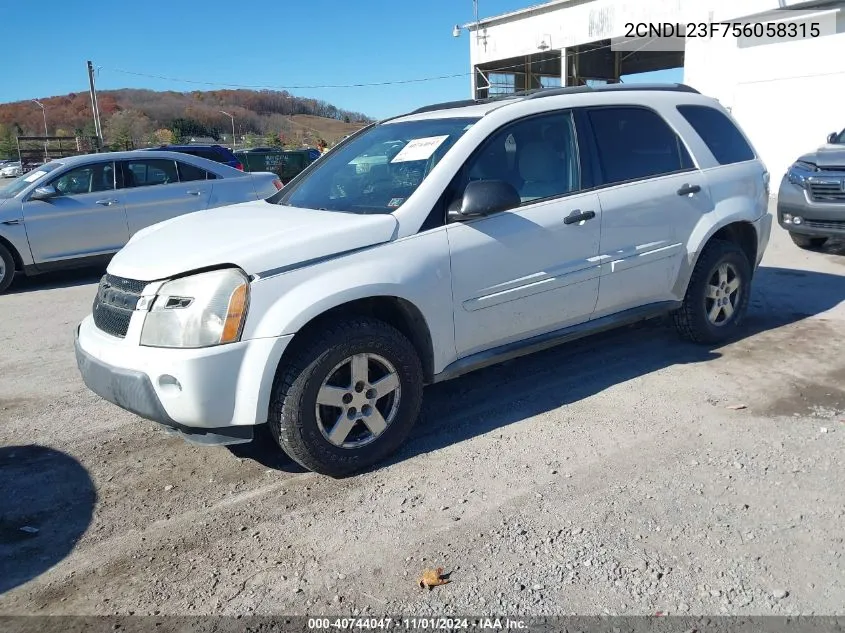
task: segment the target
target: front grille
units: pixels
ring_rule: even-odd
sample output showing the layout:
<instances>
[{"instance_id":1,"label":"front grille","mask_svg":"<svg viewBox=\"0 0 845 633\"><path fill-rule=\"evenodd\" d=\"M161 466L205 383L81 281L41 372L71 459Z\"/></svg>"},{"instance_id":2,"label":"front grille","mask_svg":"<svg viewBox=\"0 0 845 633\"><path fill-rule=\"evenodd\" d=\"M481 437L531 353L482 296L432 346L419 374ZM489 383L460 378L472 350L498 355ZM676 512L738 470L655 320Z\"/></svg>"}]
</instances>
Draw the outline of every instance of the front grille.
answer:
<instances>
[{"instance_id":1,"label":"front grille","mask_svg":"<svg viewBox=\"0 0 845 633\"><path fill-rule=\"evenodd\" d=\"M845 191L842 184L838 183L809 183L810 198L815 202L830 203L840 203L845 202Z\"/></svg>"},{"instance_id":2,"label":"front grille","mask_svg":"<svg viewBox=\"0 0 845 633\"><path fill-rule=\"evenodd\" d=\"M120 290L140 296L144 288L149 282L123 278L107 274L106 274L101 282L104 281L111 286Z\"/></svg>"},{"instance_id":3,"label":"front grille","mask_svg":"<svg viewBox=\"0 0 845 633\"><path fill-rule=\"evenodd\" d=\"M125 337L128 330L132 314L136 307L146 282L117 277L107 274L101 279L92 309L94 323L101 330L111 335L121 338Z\"/></svg>"},{"instance_id":4,"label":"front grille","mask_svg":"<svg viewBox=\"0 0 845 633\"><path fill-rule=\"evenodd\" d=\"M826 221L812 220L805 220L803 225L813 228L832 230L845 230L845 220L830 220Z\"/></svg>"}]
</instances>

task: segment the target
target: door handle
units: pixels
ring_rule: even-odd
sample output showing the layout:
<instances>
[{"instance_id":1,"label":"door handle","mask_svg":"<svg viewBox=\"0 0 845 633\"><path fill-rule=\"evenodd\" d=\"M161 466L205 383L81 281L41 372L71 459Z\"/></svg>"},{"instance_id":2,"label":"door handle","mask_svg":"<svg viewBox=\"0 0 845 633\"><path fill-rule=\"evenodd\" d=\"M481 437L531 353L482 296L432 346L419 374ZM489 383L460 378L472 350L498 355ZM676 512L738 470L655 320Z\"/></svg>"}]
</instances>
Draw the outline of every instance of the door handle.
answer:
<instances>
[{"instance_id":1,"label":"door handle","mask_svg":"<svg viewBox=\"0 0 845 633\"><path fill-rule=\"evenodd\" d=\"M701 192L701 187L697 185L684 184L676 193L680 196L684 196Z\"/></svg>"},{"instance_id":2,"label":"door handle","mask_svg":"<svg viewBox=\"0 0 845 633\"><path fill-rule=\"evenodd\" d=\"M589 211L583 212L576 209L569 214L564 220L564 224L568 225L577 223L595 218L596 215L594 211Z\"/></svg>"},{"instance_id":3,"label":"door handle","mask_svg":"<svg viewBox=\"0 0 845 633\"><path fill-rule=\"evenodd\" d=\"M22 223L22 219L13 219L11 220L3 221L2 224L5 225L9 226L14 225L18 225Z\"/></svg>"},{"instance_id":4,"label":"door handle","mask_svg":"<svg viewBox=\"0 0 845 633\"><path fill-rule=\"evenodd\" d=\"M202 192L201 191L191 190L190 190L186 192L188 195L199 196L200 196Z\"/></svg>"},{"instance_id":5,"label":"door handle","mask_svg":"<svg viewBox=\"0 0 845 633\"><path fill-rule=\"evenodd\" d=\"M110 206L118 202L116 201L118 200L110 199L106 199L104 200L100 200L96 201L96 204L104 206Z\"/></svg>"}]
</instances>

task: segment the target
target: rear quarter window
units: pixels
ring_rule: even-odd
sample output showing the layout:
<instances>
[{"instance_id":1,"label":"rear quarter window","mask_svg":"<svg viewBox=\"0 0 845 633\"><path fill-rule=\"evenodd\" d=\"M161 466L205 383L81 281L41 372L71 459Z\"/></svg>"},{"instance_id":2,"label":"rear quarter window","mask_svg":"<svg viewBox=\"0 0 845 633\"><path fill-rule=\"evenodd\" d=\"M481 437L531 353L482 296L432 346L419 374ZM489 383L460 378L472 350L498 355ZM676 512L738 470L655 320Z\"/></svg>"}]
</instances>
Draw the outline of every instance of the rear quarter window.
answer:
<instances>
[{"instance_id":1,"label":"rear quarter window","mask_svg":"<svg viewBox=\"0 0 845 633\"><path fill-rule=\"evenodd\" d=\"M702 139L716 159L722 165L732 164L756 159L755 153L736 126L725 114L714 108L708 106L692 105L681 105L676 108Z\"/></svg>"}]
</instances>

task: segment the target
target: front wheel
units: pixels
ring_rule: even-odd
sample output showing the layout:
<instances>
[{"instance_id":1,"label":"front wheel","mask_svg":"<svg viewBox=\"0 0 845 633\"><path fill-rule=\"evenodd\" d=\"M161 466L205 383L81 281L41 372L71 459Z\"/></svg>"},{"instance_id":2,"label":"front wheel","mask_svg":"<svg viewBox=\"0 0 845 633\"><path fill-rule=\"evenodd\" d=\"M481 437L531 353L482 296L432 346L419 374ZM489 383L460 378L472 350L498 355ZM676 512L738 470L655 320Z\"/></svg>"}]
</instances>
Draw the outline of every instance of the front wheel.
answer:
<instances>
[{"instance_id":1,"label":"front wheel","mask_svg":"<svg viewBox=\"0 0 845 633\"><path fill-rule=\"evenodd\" d=\"M803 249L818 249L823 247L829 239L826 237L814 237L790 232L790 236L795 245Z\"/></svg>"},{"instance_id":2,"label":"front wheel","mask_svg":"<svg viewBox=\"0 0 845 633\"><path fill-rule=\"evenodd\" d=\"M418 354L408 339L392 326L374 319L359 317L330 322L298 345L291 359L281 368L274 387L269 420L270 429L281 448L295 461L309 470L333 477L341 477L364 469L392 454L407 437L418 416L422 398L423 376Z\"/></svg>"},{"instance_id":3,"label":"front wheel","mask_svg":"<svg viewBox=\"0 0 845 633\"><path fill-rule=\"evenodd\" d=\"M731 337L739 327L747 311L751 286L752 268L743 250L734 243L715 239L706 246L694 268L682 306L674 314L675 325L681 337L694 342L708 344L723 342Z\"/></svg>"},{"instance_id":4,"label":"front wheel","mask_svg":"<svg viewBox=\"0 0 845 633\"><path fill-rule=\"evenodd\" d=\"M15 263L12 255L7 248L0 244L0 293L4 292L11 284L14 278L15 272Z\"/></svg>"}]
</instances>

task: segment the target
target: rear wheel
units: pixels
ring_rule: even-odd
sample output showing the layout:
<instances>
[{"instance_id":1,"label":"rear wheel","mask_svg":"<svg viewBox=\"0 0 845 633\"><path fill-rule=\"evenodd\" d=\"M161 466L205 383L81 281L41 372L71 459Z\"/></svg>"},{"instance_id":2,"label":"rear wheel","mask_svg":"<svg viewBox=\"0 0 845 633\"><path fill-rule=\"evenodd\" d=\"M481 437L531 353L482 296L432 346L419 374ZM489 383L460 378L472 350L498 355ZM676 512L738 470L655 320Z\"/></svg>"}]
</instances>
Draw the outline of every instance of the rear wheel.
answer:
<instances>
[{"instance_id":1,"label":"rear wheel","mask_svg":"<svg viewBox=\"0 0 845 633\"><path fill-rule=\"evenodd\" d=\"M801 248L806 249L818 249L824 246L829 239L826 237L813 237L794 233L790 233L790 237L795 244Z\"/></svg>"},{"instance_id":2,"label":"rear wheel","mask_svg":"<svg viewBox=\"0 0 845 633\"><path fill-rule=\"evenodd\" d=\"M674 313L675 326L682 337L693 342L709 344L721 342L730 338L740 325L747 311L750 295L752 271L751 266L743 250L734 243L715 239L706 246L694 268L682 307Z\"/></svg>"},{"instance_id":3,"label":"rear wheel","mask_svg":"<svg viewBox=\"0 0 845 633\"><path fill-rule=\"evenodd\" d=\"M295 461L309 470L334 477L348 475L380 461L396 450L406 438L417 418L422 398L423 376L420 361L412 344L395 328L378 320L361 317L331 322L300 344L277 378L272 399L269 423L270 429L281 448Z\"/></svg>"},{"instance_id":4,"label":"rear wheel","mask_svg":"<svg viewBox=\"0 0 845 633\"><path fill-rule=\"evenodd\" d=\"M11 284L14 278L15 272L15 264L14 259L10 251L2 244L0 244L0 293L4 292Z\"/></svg>"}]
</instances>

